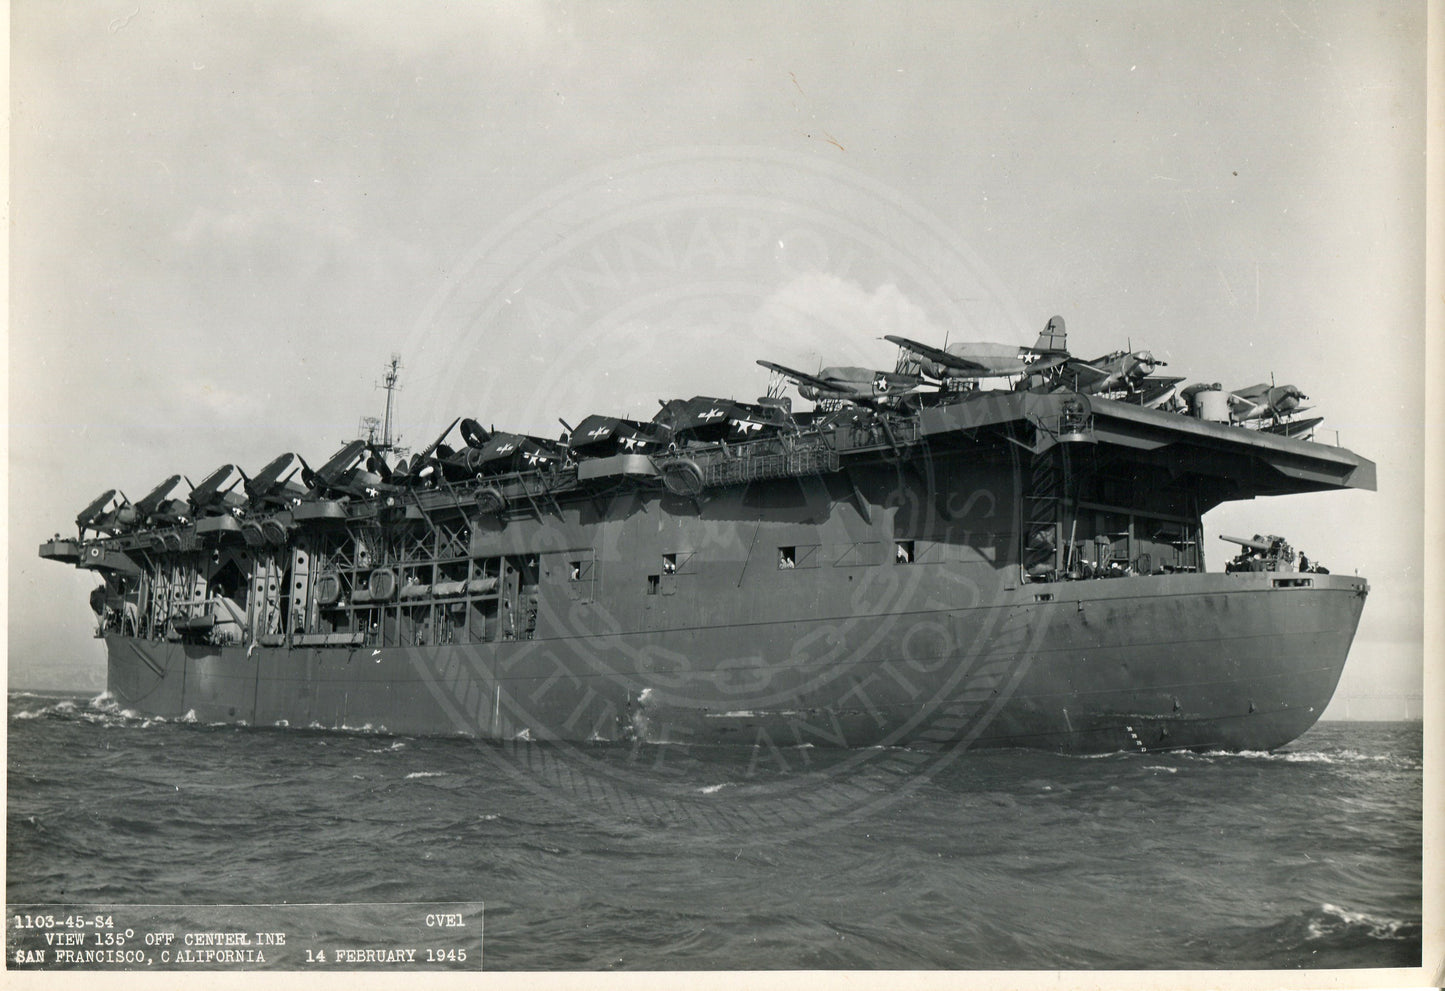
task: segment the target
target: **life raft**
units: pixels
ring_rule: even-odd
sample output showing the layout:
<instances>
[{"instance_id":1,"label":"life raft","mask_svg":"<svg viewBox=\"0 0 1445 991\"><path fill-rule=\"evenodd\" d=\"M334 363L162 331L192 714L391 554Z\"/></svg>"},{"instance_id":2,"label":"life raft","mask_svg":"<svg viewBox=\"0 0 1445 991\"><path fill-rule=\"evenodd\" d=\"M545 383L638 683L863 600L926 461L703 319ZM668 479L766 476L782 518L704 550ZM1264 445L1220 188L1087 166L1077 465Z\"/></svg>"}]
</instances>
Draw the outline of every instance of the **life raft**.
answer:
<instances>
[{"instance_id":1,"label":"life raft","mask_svg":"<svg viewBox=\"0 0 1445 991\"><path fill-rule=\"evenodd\" d=\"M478 489L474 497L478 511L484 515L500 515L507 507L506 496L498 486L488 485Z\"/></svg>"},{"instance_id":2,"label":"life raft","mask_svg":"<svg viewBox=\"0 0 1445 991\"><path fill-rule=\"evenodd\" d=\"M658 467L664 484L669 492L681 496L697 496L702 492L704 485L704 476L701 467L689 457L668 461Z\"/></svg>"},{"instance_id":3,"label":"life raft","mask_svg":"<svg viewBox=\"0 0 1445 991\"><path fill-rule=\"evenodd\" d=\"M325 606L335 605L340 599L341 591L341 583L338 575L331 573L326 573L318 576L315 582L315 593L318 604Z\"/></svg>"},{"instance_id":4,"label":"life raft","mask_svg":"<svg viewBox=\"0 0 1445 991\"><path fill-rule=\"evenodd\" d=\"M394 597L398 589L397 577L394 571L388 568L381 568L373 571L370 576L369 587L373 601L388 601Z\"/></svg>"},{"instance_id":5,"label":"life raft","mask_svg":"<svg viewBox=\"0 0 1445 991\"><path fill-rule=\"evenodd\" d=\"M285 544L288 538L288 529L284 524L274 519L267 519L261 523L262 532L267 542L279 546Z\"/></svg>"}]
</instances>

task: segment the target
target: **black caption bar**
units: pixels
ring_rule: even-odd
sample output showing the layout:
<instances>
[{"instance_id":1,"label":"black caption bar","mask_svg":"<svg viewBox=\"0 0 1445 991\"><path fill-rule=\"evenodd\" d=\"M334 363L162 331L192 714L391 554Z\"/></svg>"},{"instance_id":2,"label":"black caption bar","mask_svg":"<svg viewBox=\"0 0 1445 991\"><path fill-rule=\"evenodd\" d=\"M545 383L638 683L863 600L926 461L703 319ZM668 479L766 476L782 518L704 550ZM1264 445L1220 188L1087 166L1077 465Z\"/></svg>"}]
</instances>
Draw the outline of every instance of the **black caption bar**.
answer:
<instances>
[{"instance_id":1,"label":"black caption bar","mask_svg":"<svg viewBox=\"0 0 1445 991\"><path fill-rule=\"evenodd\" d=\"M455 903L267 904L226 905L24 904L7 906L5 960L9 969L120 971L172 970L399 971L452 970L474 971L482 969L483 902Z\"/></svg>"}]
</instances>

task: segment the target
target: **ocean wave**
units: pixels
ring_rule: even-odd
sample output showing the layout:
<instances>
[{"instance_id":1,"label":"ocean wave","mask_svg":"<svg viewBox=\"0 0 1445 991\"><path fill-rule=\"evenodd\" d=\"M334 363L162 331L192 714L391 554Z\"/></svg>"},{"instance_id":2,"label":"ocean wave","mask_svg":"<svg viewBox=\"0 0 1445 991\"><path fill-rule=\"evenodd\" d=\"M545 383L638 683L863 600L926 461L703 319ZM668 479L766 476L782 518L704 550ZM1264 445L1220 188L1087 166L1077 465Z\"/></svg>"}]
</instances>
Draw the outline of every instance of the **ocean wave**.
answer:
<instances>
[{"instance_id":1,"label":"ocean wave","mask_svg":"<svg viewBox=\"0 0 1445 991\"><path fill-rule=\"evenodd\" d=\"M343 733L359 735L387 735L389 731L384 725L374 726L370 723L366 723L361 726L352 726L344 724L334 730Z\"/></svg>"},{"instance_id":2,"label":"ocean wave","mask_svg":"<svg viewBox=\"0 0 1445 991\"><path fill-rule=\"evenodd\" d=\"M436 772L423 771L419 772L412 772L405 775L405 780L439 777L446 776L448 772Z\"/></svg>"},{"instance_id":3,"label":"ocean wave","mask_svg":"<svg viewBox=\"0 0 1445 991\"><path fill-rule=\"evenodd\" d=\"M731 785L730 781L712 785L704 786L698 789L699 793L704 794L713 794Z\"/></svg>"},{"instance_id":4,"label":"ocean wave","mask_svg":"<svg viewBox=\"0 0 1445 991\"><path fill-rule=\"evenodd\" d=\"M162 717L145 715L132 710L123 710L107 692L81 704L72 699L62 699L35 709L24 709L11 713L10 718L15 721L28 721L43 718L66 722L83 723L106 728L119 727L143 729L167 721Z\"/></svg>"},{"instance_id":5,"label":"ocean wave","mask_svg":"<svg viewBox=\"0 0 1445 991\"><path fill-rule=\"evenodd\" d=\"M1370 754L1347 748L1337 751L1266 751L1252 750L1236 751L1212 750L1194 754L1185 751L1184 755L1213 760L1251 760L1286 763L1330 765L1372 765L1407 770L1419 770L1422 766L1418 760L1399 754Z\"/></svg>"},{"instance_id":6,"label":"ocean wave","mask_svg":"<svg viewBox=\"0 0 1445 991\"><path fill-rule=\"evenodd\" d=\"M1327 939L1336 939L1342 936L1361 936L1376 940L1420 940L1422 931L1421 922L1386 918L1366 912L1354 912L1325 902L1307 923L1308 940Z\"/></svg>"}]
</instances>

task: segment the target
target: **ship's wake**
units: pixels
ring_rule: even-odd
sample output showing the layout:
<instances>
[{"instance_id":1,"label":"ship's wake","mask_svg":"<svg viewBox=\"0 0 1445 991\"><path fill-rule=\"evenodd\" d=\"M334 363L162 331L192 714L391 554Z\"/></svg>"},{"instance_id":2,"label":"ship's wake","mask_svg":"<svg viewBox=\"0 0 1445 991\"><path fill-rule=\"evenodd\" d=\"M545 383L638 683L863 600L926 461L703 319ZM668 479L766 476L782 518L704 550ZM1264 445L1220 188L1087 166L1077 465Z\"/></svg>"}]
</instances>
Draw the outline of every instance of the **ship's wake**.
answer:
<instances>
[{"instance_id":1,"label":"ship's wake","mask_svg":"<svg viewBox=\"0 0 1445 991\"><path fill-rule=\"evenodd\" d=\"M1185 753L1190 757L1212 761L1254 761L1327 765L1359 765L1411 771L1416 771L1422 768L1421 762L1413 757L1397 754L1370 754L1347 748L1337 750L1279 751L1230 751L1216 750L1195 754Z\"/></svg>"}]
</instances>

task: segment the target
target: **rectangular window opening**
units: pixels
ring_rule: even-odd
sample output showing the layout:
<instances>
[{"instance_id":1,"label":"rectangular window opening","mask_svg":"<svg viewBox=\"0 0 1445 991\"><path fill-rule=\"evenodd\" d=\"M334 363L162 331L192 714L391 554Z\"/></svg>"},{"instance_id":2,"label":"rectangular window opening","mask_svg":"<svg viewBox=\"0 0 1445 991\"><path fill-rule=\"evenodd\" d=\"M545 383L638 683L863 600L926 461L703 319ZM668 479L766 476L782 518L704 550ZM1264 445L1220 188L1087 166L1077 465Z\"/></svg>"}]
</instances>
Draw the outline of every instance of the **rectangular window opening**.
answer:
<instances>
[{"instance_id":1,"label":"rectangular window opening","mask_svg":"<svg viewBox=\"0 0 1445 991\"><path fill-rule=\"evenodd\" d=\"M796 568L797 558L796 546L781 546L778 550L778 566L780 570L789 570Z\"/></svg>"},{"instance_id":2,"label":"rectangular window opening","mask_svg":"<svg viewBox=\"0 0 1445 991\"><path fill-rule=\"evenodd\" d=\"M912 564L915 560L915 542L912 540L901 540L895 542L895 563L900 564Z\"/></svg>"},{"instance_id":3,"label":"rectangular window opening","mask_svg":"<svg viewBox=\"0 0 1445 991\"><path fill-rule=\"evenodd\" d=\"M647 576L647 584L648 582L647 594L652 595L658 594L660 583L660 575L655 574Z\"/></svg>"},{"instance_id":4,"label":"rectangular window opening","mask_svg":"<svg viewBox=\"0 0 1445 991\"><path fill-rule=\"evenodd\" d=\"M662 573L668 575L676 573L677 567L677 555L673 553L662 555Z\"/></svg>"}]
</instances>

